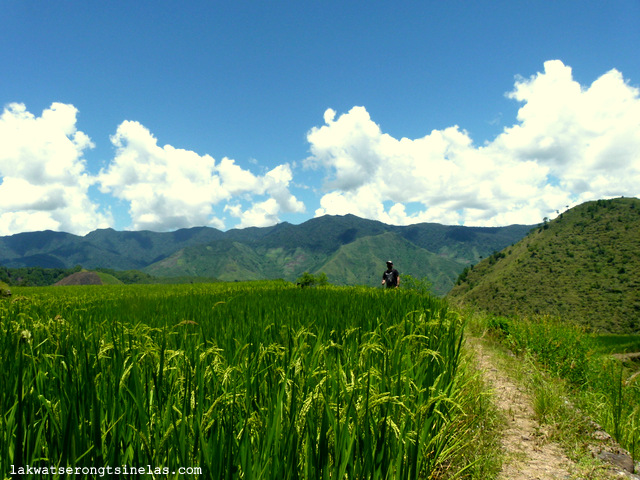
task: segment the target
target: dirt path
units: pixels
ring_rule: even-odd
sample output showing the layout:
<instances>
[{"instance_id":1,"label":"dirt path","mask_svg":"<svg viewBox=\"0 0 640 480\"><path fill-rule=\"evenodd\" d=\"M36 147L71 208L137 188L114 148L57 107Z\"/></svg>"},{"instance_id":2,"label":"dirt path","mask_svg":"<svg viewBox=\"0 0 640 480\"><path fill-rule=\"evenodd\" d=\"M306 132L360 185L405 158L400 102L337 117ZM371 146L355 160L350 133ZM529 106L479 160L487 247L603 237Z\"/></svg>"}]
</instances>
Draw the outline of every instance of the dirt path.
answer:
<instances>
[{"instance_id":1,"label":"dirt path","mask_svg":"<svg viewBox=\"0 0 640 480\"><path fill-rule=\"evenodd\" d=\"M559 446L546 440L540 433L540 429L534 418L534 413L531 401L524 388L511 380L507 374L500 369L497 363L488 353L481 340L472 338L467 343L475 351L478 368L483 372L486 381L491 387L495 395L495 401L497 406L506 416L508 423L507 429L503 433L503 448L506 454L505 462L498 478L502 480L534 480L571 479L572 462L562 452Z\"/></svg>"},{"instance_id":2,"label":"dirt path","mask_svg":"<svg viewBox=\"0 0 640 480\"><path fill-rule=\"evenodd\" d=\"M544 431L534 418L533 404L524 386L513 379L481 338L467 337L467 345L474 353L477 366L495 396L495 404L503 413L507 420L507 427L503 433L502 443L505 459L498 480L548 480L565 479L570 480L595 479L619 479L640 480L640 476L633 474L633 463L629 454L595 424L593 435L589 440L589 449L595 456L606 461L600 464L586 465L579 466L565 455L559 445L546 438Z\"/></svg>"}]
</instances>

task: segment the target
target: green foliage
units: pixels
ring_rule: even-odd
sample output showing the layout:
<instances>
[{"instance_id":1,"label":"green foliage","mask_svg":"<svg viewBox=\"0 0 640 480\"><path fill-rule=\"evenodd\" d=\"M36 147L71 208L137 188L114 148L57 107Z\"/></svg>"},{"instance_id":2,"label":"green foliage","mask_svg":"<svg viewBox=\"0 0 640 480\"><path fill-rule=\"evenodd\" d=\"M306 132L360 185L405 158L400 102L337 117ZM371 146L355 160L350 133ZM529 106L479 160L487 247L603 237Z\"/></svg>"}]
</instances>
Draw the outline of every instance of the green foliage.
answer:
<instances>
[{"instance_id":1,"label":"green foliage","mask_svg":"<svg viewBox=\"0 0 640 480\"><path fill-rule=\"evenodd\" d=\"M547 317L524 320L520 318L514 319L503 317L489 317L487 324L489 331L495 336L503 340L515 354L531 354L541 366L552 373L560 376L577 386L583 386L587 381L589 360L592 354L588 338L583 330L571 324Z\"/></svg>"},{"instance_id":2,"label":"green foliage","mask_svg":"<svg viewBox=\"0 0 640 480\"><path fill-rule=\"evenodd\" d=\"M12 286L45 286L52 285L63 278L67 276L82 270L82 266L78 266L69 269L55 268L27 267L15 268L0 267L0 280Z\"/></svg>"},{"instance_id":3,"label":"green foliage","mask_svg":"<svg viewBox=\"0 0 640 480\"><path fill-rule=\"evenodd\" d=\"M510 333L512 322L510 319L504 317L494 316L488 317L487 328L495 335L501 338L507 338Z\"/></svg>"},{"instance_id":4,"label":"green foliage","mask_svg":"<svg viewBox=\"0 0 640 480\"><path fill-rule=\"evenodd\" d=\"M591 342L598 353L611 354L622 354L627 353L640 352L640 334L629 335L601 334L591 336Z\"/></svg>"},{"instance_id":5,"label":"green foliage","mask_svg":"<svg viewBox=\"0 0 640 480\"><path fill-rule=\"evenodd\" d=\"M82 271L82 267L79 265L70 269L32 267L14 268L0 267L0 280L11 286L27 286L32 287L52 285L70 275ZM105 268L99 268L95 270L101 278L104 284L172 284L195 283L212 283L218 280L208 277L189 276L175 277L156 277L137 270L129 270L123 271Z\"/></svg>"},{"instance_id":6,"label":"green foliage","mask_svg":"<svg viewBox=\"0 0 640 480\"><path fill-rule=\"evenodd\" d=\"M329 283L327 275L323 272L317 275L314 275L308 272L304 272L297 280L296 282L299 286L304 287L327 286Z\"/></svg>"},{"instance_id":7,"label":"green foliage","mask_svg":"<svg viewBox=\"0 0 640 480\"><path fill-rule=\"evenodd\" d=\"M153 276L138 270L126 270L122 271L103 268L98 268L95 272L108 274L116 279L121 283L129 285L140 284L174 284L197 283L213 283L219 280L209 277L189 276L167 277L159 277ZM117 282L110 282L110 284L119 283Z\"/></svg>"},{"instance_id":8,"label":"green foliage","mask_svg":"<svg viewBox=\"0 0 640 480\"><path fill-rule=\"evenodd\" d=\"M462 272L459 275L455 283L455 285L460 285L466 282L469 272L473 269L473 265L464 268Z\"/></svg>"},{"instance_id":9,"label":"green foliage","mask_svg":"<svg viewBox=\"0 0 640 480\"><path fill-rule=\"evenodd\" d=\"M423 295L430 294L432 288L432 284L427 277L417 278L411 275L402 275L401 280L401 287L406 290L411 290Z\"/></svg>"},{"instance_id":10,"label":"green foliage","mask_svg":"<svg viewBox=\"0 0 640 480\"><path fill-rule=\"evenodd\" d=\"M630 345L637 345L638 337L605 335L602 340L596 335L586 333L579 327L550 318L527 319L522 317L511 318L484 316L484 326L489 333L522 358L532 359L537 367L557 378L565 380L577 393L576 401L584 412L588 414L637 458L640 454L640 384L637 379L639 370L637 365L630 364L610 355L611 350L628 349ZM549 390L549 384L545 384L545 388L534 389L534 407L542 420L563 408L558 400L558 396Z\"/></svg>"},{"instance_id":11,"label":"green foliage","mask_svg":"<svg viewBox=\"0 0 640 480\"><path fill-rule=\"evenodd\" d=\"M145 284L156 283L156 278L146 273L136 270L126 270L122 271L118 270L103 268L97 268L95 272L101 273L105 273L110 275L116 278L121 282L125 284Z\"/></svg>"},{"instance_id":12,"label":"green foliage","mask_svg":"<svg viewBox=\"0 0 640 480\"><path fill-rule=\"evenodd\" d=\"M0 298L11 296L11 291L9 287L10 286L5 283L0 281Z\"/></svg>"}]
</instances>

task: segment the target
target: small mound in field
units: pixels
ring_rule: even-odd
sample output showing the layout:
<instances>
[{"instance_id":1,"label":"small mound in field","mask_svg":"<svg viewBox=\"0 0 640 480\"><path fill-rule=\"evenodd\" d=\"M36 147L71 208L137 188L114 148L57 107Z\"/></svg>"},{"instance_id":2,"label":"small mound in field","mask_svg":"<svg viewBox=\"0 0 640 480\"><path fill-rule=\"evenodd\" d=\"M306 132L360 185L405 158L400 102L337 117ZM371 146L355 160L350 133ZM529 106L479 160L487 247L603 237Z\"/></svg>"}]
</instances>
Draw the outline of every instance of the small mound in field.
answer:
<instances>
[{"instance_id":1,"label":"small mound in field","mask_svg":"<svg viewBox=\"0 0 640 480\"><path fill-rule=\"evenodd\" d=\"M103 285L102 280L97 273L93 272L77 272L62 279L54 284L54 286L84 285Z\"/></svg>"}]
</instances>

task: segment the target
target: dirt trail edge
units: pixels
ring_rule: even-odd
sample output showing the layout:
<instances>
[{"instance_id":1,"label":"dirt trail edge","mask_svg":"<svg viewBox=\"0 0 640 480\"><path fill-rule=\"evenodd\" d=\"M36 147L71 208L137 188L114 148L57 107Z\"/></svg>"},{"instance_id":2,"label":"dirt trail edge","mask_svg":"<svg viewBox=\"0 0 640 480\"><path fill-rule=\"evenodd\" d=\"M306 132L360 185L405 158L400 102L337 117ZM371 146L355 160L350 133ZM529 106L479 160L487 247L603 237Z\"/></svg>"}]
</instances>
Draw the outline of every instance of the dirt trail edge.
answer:
<instances>
[{"instance_id":1,"label":"dirt trail edge","mask_svg":"<svg viewBox=\"0 0 640 480\"><path fill-rule=\"evenodd\" d=\"M467 345L474 353L477 366L494 395L494 403L504 414L508 423L503 433L502 444L505 458L502 469L497 478L501 480L539 480L578 479L585 478L584 473L579 474L574 462L565 455L560 447L546 438L534 417L533 406L524 386L517 383L500 366L480 338L467 338ZM632 475L626 475L619 471L606 473L600 470L598 478L639 478Z\"/></svg>"}]
</instances>

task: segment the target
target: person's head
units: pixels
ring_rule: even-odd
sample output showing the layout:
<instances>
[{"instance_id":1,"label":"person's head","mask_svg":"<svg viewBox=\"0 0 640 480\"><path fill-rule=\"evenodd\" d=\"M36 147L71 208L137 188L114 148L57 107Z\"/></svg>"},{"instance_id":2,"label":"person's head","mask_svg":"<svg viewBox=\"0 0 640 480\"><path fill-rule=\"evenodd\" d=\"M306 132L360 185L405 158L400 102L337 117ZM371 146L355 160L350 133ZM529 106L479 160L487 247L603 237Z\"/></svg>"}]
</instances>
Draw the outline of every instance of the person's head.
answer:
<instances>
[{"instance_id":1,"label":"person's head","mask_svg":"<svg viewBox=\"0 0 640 480\"><path fill-rule=\"evenodd\" d=\"M389 259L386 263L388 271L389 270L393 269L393 262L390 260Z\"/></svg>"}]
</instances>

